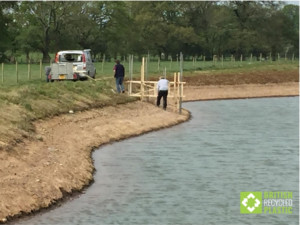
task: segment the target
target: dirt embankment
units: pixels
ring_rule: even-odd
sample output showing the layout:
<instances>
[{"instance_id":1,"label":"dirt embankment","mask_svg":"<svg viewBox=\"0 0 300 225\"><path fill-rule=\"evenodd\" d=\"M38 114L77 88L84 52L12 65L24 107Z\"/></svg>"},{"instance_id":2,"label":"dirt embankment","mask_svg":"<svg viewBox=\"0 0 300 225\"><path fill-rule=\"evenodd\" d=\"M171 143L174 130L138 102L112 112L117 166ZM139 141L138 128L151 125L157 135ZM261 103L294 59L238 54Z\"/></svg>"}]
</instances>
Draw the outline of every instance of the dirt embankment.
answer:
<instances>
[{"instance_id":1,"label":"dirt embankment","mask_svg":"<svg viewBox=\"0 0 300 225\"><path fill-rule=\"evenodd\" d=\"M262 97L271 97L294 96L299 95L299 70L291 70L289 71L261 71L232 74L201 74L201 76L197 76L185 77L184 80L186 84L184 92L185 97L184 100L187 101L203 100L224 99L249 98Z\"/></svg>"},{"instance_id":2,"label":"dirt embankment","mask_svg":"<svg viewBox=\"0 0 300 225\"><path fill-rule=\"evenodd\" d=\"M156 107L149 103L141 102L135 102L113 107L109 107L59 116L49 120L39 121L34 124L36 129L36 141L26 141L10 151L0 151L0 175L1 179L0 186L0 221L4 222L8 219L32 212L49 206L64 197L64 193L69 193L81 190L93 180L93 171L94 169L91 157L91 150L103 144L167 127L183 122L189 118L189 113L185 110L182 115L178 115L170 110L166 111Z\"/></svg>"},{"instance_id":3,"label":"dirt embankment","mask_svg":"<svg viewBox=\"0 0 300 225\"><path fill-rule=\"evenodd\" d=\"M183 115L176 114L169 108L165 111L148 103L136 102L127 104L64 115L48 120L35 122L36 134L36 141L26 141L10 151L0 151L0 190L0 223L23 214L30 213L49 206L64 197L64 194L80 190L91 182L93 178L93 166L91 156L91 150L103 144L170 126L184 121L189 118L189 113L184 111ZM298 70L287 74L286 79L282 79L282 74L268 75L264 73L235 75L204 75L187 78L184 93L186 101L210 99L239 98L274 96L298 95L299 91L298 80Z\"/></svg>"},{"instance_id":4,"label":"dirt embankment","mask_svg":"<svg viewBox=\"0 0 300 225\"><path fill-rule=\"evenodd\" d=\"M233 73L223 74L225 73L219 74L207 74L203 72L199 72L199 75L192 76L188 77L184 77L184 81L189 85L197 86L218 85L234 85L257 84L275 84L288 83L299 82L299 70L277 71L270 71L253 71Z\"/></svg>"}]
</instances>

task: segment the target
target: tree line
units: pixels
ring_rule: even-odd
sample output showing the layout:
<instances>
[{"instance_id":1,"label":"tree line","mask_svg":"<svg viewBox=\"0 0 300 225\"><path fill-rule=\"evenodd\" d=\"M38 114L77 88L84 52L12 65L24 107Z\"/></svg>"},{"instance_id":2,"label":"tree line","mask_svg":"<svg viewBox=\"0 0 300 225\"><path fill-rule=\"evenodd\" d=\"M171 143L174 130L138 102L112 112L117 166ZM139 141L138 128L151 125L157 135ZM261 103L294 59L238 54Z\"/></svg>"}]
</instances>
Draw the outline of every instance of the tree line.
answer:
<instances>
[{"instance_id":1,"label":"tree line","mask_svg":"<svg viewBox=\"0 0 300 225\"><path fill-rule=\"evenodd\" d=\"M91 48L95 56L110 58L127 57L129 53L141 56L145 54L155 55L164 59L171 57L175 59L179 52L183 52L184 56L198 56L205 55L207 59L211 59L216 55L233 55L237 57L241 55L260 54L276 58L278 53L283 54L295 54L295 58L299 56L299 6L277 1L202 1L144 1L140 2L114 1L94 1L90 2L82 1L20 1L16 2L0 2L0 61L8 61L13 56L21 52L28 57L31 52L40 52L43 56L43 61L49 62L50 54L58 50Z\"/></svg>"}]
</instances>

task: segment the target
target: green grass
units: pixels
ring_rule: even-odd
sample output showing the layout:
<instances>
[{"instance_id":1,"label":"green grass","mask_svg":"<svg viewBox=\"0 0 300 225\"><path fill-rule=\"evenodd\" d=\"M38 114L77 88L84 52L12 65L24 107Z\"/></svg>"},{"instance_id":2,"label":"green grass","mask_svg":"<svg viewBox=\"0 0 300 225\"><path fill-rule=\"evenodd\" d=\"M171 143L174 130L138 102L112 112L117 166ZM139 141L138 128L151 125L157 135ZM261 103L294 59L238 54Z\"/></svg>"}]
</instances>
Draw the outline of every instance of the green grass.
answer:
<instances>
[{"instance_id":1,"label":"green grass","mask_svg":"<svg viewBox=\"0 0 300 225\"><path fill-rule=\"evenodd\" d=\"M209 61L198 61L194 62L190 61L184 61L183 66L184 76L189 75L193 75L196 71L198 75L199 72L208 73L231 73L248 70L284 70L299 69L299 62L296 60L293 61L289 60L282 60L280 61L261 61L263 62L255 61L234 61L236 62L226 61L223 62L219 61L215 62ZM19 73L17 73L15 64L4 64L3 73L2 72L2 65L0 65L0 85L13 85L21 82L37 80L38 81L45 81L45 71L44 73L45 66L49 66L49 63L41 65L38 63L30 65L30 72L27 64L18 64L17 68ZM168 61L151 61L145 71L145 79L152 77L158 78L159 76L164 75L165 70L168 76L173 75L174 72L180 72L180 67L179 62L173 61L174 62ZM97 73L95 78L113 78L113 72L114 62L96 62L95 65ZM132 77L135 79L139 79L140 75L141 65L140 61L135 60L133 64L133 72ZM128 72L129 64L128 62L120 62L125 66L126 74L126 78L129 79L130 77Z\"/></svg>"},{"instance_id":2,"label":"green grass","mask_svg":"<svg viewBox=\"0 0 300 225\"><path fill-rule=\"evenodd\" d=\"M113 74L114 62L97 62L95 64L97 71L96 82L92 80L76 82L66 81L49 83L45 82L44 67L50 64L43 64L41 68L39 63L30 65L30 74L28 75L28 64L18 64L18 73L16 73L16 64L4 64L4 76L3 76L1 64L0 65L0 150L4 143L11 144L19 142L23 137L31 137L34 133L32 122L38 119L43 119L66 113L70 110L79 111L100 107L124 103L136 100L125 95L114 94L111 89L115 89ZM201 74L233 74L245 72L262 70L276 71L299 70L299 61L286 61L282 60L274 62L265 61L259 62L239 61L233 62L227 61L223 62L199 61L194 63L186 60L183 64L184 76L201 76ZM173 74L180 71L179 62L161 61L158 65L158 61L151 61L148 66L148 72L145 79L156 79L163 74L166 69L166 75L172 79ZM133 79L140 79L140 74L141 62L135 60L133 66ZM129 79L128 68L128 62L122 62L126 69L126 79Z\"/></svg>"}]
</instances>

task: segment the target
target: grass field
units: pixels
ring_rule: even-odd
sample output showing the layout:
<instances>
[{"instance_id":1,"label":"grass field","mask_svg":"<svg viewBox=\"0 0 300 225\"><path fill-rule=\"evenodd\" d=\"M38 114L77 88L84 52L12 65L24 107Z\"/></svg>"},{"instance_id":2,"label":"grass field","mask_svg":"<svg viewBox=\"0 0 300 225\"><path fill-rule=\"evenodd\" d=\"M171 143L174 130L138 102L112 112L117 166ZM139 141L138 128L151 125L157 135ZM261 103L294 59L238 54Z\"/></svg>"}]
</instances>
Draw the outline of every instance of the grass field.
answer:
<instances>
[{"instance_id":1,"label":"grass field","mask_svg":"<svg viewBox=\"0 0 300 225\"><path fill-rule=\"evenodd\" d=\"M223 62L219 61L215 62L209 61L196 61L198 62L187 61L183 62L183 69L184 75L191 76L196 71L202 71L208 73L219 73L228 72L232 73L245 70L285 70L296 69L299 65L297 60L292 61L290 60L282 60L280 61L261 61L263 62L255 61L252 62L248 61L234 61L236 62L226 61ZM30 68L27 64L2 64L0 69L0 85L14 85L18 83L22 83L34 80L43 82L46 80L44 70L45 66L49 66L50 63L41 65L38 63L30 64ZM151 61L145 69L145 79L152 77L157 78L165 73L167 76L180 71L180 67L179 62L173 61L174 62L168 61ZM97 73L96 78L113 78L113 70L114 62L96 62L95 65ZM141 62L137 61L133 61L133 72L132 77L137 79L140 75ZM126 74L126 78L130 80L130 76L128 72L129 62L120 62L125 66Z\"/></svg>"}]
</instances>

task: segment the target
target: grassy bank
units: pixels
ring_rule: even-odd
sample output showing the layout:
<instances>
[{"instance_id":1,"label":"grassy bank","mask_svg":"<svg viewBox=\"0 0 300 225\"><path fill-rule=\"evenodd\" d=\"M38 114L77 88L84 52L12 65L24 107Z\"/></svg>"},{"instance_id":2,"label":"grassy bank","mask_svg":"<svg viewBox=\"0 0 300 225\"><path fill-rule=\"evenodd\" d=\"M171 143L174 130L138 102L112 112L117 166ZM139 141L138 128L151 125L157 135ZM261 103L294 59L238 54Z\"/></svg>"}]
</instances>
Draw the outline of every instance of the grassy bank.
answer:
<instances>
[{"instance_id":1,"label":"grassy bank","mask_svg":"<svg viewBox=\"0 0 300 225\"><path fill-rule=\"evenodd\" d=\"M21 141L24 138L32 138L34 133L34 128L32 125L32 121L39 119L43 119L55 116L63 113L67 113L71 110L75 111L73 112L86 110L92 108L101 107L129 102L136 100L125 95L118 95L113 93L111 89L112 81L103 80L95 82L90 81L82 82L60 82L48 83L41 81L30 81L24 82L14 85L0 85L0 147L4 148Z\"/></svg>"},{"instance_id":2,"label":"grassy bank","mask_svg":"<svg viewBox=\"0 0 300 225\"><path fill-rule=\"evenodd\" d=\"M52 117L63 113L67 113L71 110L75 111L81 111L93 108L106 106L129 102L136 100L125 95L119 95L114 93L111 89L115 89L112 74L112 68L115 63L105 63L102 71L102 63L96 63L98 81L70 82L60 82L46 83L44 75L40 78L40 65L34 63L31 67L31 80L28 80L28 67L24 64L19 66L19 82L15 83L15 65L6 65L4 83L0 82L0 148L4 148L21 141L24 138L34 138L34 128L31 121ZM280 62L228 62L223 64L220 62L212 63L214 62L184 62L184 80L190 85L218 85L226 84L230 85L241 84L256 84L294 82L299 82L299 62L285 61ZM156 80L164 73L159 70L157 62L150 62L148 70L148 79ZM160 69L167 65L172 66L172 70L167 70L167 76L172 80L174 71L179 72L179 65L175 62L161 62ZM140 62L135 62L133 71L135 80L140 78ZM125 67L129 66L124 63Z\"/></svg>"}]
</instances>

